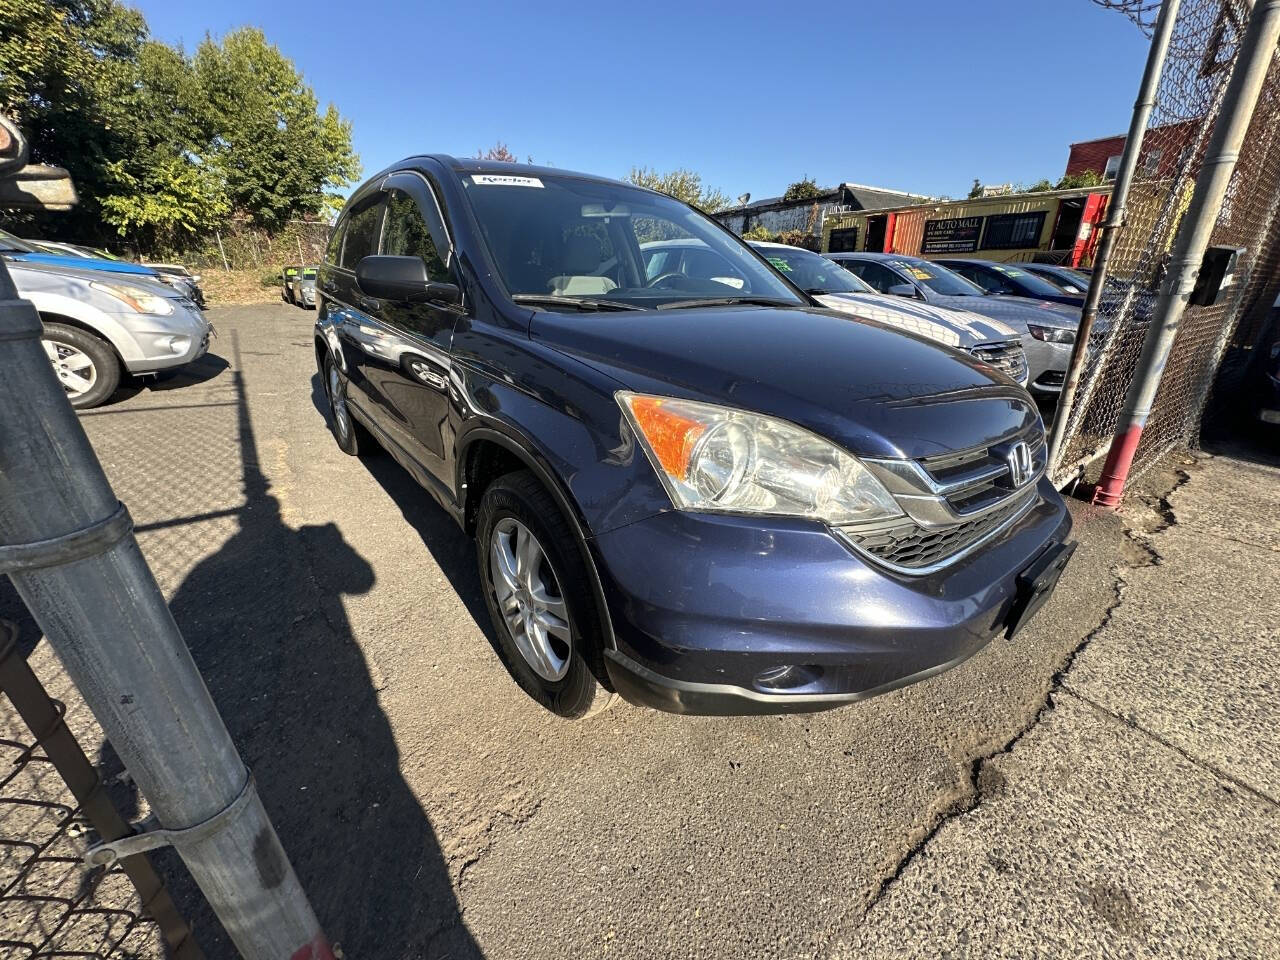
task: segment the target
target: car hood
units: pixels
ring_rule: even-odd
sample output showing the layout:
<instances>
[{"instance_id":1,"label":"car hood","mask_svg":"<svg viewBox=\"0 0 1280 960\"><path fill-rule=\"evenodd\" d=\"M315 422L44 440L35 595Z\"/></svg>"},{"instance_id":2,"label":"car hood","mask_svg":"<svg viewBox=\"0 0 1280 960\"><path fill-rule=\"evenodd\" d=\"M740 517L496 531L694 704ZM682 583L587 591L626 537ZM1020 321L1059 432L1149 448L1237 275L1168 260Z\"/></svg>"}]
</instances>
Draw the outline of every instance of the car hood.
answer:
<instances>
[{"instance_id":1,"label":"car hood","mask_svg":"<svg viewBox=\"0 0 1280 960\"><path fill-rule=\"evenodd\" d=\"M1015 297L989 296L933 296L930 302L936 305L966 310L996 319L1025 334L1028 323L1074 329L1078 326L1081 312L1079 308L1046 301Z\"/></svg>"},{"instance_id":2,"label":"car hood","mask_svg":"<svg viewBox=\"0 0 1280 960\"><path fill-rule=\"evenodd\" d=\"M26 282L43 286L41 278L57 278L84 283L92 282L129 284L169 299L184 299L179 292L152 274L134 274L105 277L103 271L90 267L83 267L79 265L88 262L79 258L68 258L65 264L54 264L24 260L10 260L6 265L21 293L24 281L19 278L25 275L29 278Z\"/></svg>"},{"instance_id":3,"label":"car hood","mask_svg":"<svg viewBox=\"0 0 1280 960\"><path fill-rule=\"evenodd\" d=\"M933 305L890 295L853 292L815 295L815 299L829 308L886 324L900 330L917 334L947 346L967 350L980 344L1018 339L1019 332L998 321L968 311Z\"/></svg>"},{"instance_id":4,"label":"car hood","mask_svg":"<svg viewBox=\"0 0 1280 960\"><path fill-rule=\"evenodd\" d=\"M882 324L822 310L731 306L662 311L573 314L538 312L532 317L530 336L605 373L625 389L717 403L770 415L791 421L866 457L925 457L987 443L1039 420L1033 404L1023 390L976 359Z\"/></svg>"},{"instance_id":5,"label":"car hood","mask_svg":"<svg viewBox=\"0 0 1280 960\"><path fill-rule=\"evenodd\" d=\"M140 275L155 278L155 270L128 262L63 255L21 252L10 254L15 261L58 267L70 267L79 269L113 273Z\"/></svg>"}]
</instances>

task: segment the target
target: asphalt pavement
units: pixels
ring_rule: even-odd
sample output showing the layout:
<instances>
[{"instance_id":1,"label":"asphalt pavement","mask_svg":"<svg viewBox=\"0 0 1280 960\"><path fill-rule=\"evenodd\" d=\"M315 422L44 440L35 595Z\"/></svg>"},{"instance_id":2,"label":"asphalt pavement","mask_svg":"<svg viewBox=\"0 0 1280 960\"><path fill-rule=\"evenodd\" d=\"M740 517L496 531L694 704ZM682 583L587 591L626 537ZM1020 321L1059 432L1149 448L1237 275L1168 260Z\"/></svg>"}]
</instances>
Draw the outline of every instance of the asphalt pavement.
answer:
<instances>
[{"instance_id":1,"label":"asphalt pavement","mask_svg":"<svg viewBox=\"0 0 1280 960\"><path fill-rule=\"evenodd\" d=\"M389 457L346 458L329 436L311 342L312 313L278 304L211 310L219 334L210 356L189 370L134 389L81 419L137 529L145 551L328 933L348 958L463 957L1280 956L1278 663L1280 469L1229 457L1189 460L1148 485L1175 489L1113 516L1073 503L1079 548L1054 598L1015 641L998 640L957 669L918 685L826 714L757 718L683 718L621 705L588 722L563 722L524 697L494 654L471 543ZM211 957L232 954L171 852L159 857ZM52 685L59 667L42 642L31 662ZM73 696L70 714L84 739L95 733ZM0 593L0 615L14 613L13 597Z\"/></svg>"}]
</instances>

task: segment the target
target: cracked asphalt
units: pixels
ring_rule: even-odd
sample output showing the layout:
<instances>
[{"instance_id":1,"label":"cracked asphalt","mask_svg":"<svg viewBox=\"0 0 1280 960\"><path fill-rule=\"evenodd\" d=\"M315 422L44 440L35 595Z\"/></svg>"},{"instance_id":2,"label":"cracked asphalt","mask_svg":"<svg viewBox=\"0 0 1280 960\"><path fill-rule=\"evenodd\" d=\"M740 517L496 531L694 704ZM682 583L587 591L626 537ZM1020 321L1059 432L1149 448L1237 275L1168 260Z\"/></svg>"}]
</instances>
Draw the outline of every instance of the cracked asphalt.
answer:
<instances>
[{"instance_id":1,"label":"cracked asphalt","mask_svg":"<svg viewBox=\"0 0 1280 960\"><path fill-rule=\"evenodd\" d=\"M1175 464L1180 473L1143 479L1155 493L1114 516L1073 503L1079 548L1054 598L1016 641L999 640L955 670L926 682L828 714L757 718L681 718L621 705L590 722L562 722L523 696L494 656L470 542L388 456L357 460L339 453L327 430L309 336L314 315L281 304L211 310L221 336L203 363L81 417L110 478L138 524L139 538L328 933L348 958L454 957L1280 956L1279 661L1280 469L1227 455ZM210 957L234 955L172 854L159 856ZM119 767L74 697L68 715L90 752ZM36 671L56 686L58 663L26 620ZM0 616L17 613L13 595L0 591Z\"/></svg>"}]
</instances>

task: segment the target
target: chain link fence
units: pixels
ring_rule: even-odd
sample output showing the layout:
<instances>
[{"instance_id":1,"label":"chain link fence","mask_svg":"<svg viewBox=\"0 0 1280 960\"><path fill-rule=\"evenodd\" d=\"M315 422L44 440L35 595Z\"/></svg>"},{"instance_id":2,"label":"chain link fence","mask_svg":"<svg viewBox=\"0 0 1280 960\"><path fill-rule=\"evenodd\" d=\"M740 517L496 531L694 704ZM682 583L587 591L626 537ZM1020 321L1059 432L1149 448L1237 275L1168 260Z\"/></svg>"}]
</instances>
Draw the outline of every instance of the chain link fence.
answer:
<instances>
[{"instance_id":1,"label":"chain link fence","mask_svg":"<svg viewBox=\"0 0 1280 960\"><path fill-rule=\"evenodd\" d=\"M202 954L146 856L136 855L106 868L88 866L83 859L88 848L100 838L125 836L130 829L109 799L99 774L83 753L67 725L65 704L48 696L20 650L16 632L0 620L0 767L0 959L9 960L74 957L116 957L134 960L202 960Z\"/></svg>"},{"instance_id":2,"label":"chain link fence","mask_svg":"<svg viewBox=\"0 0 1280 960\"><path fill-rule=\"evenodd\" d=\"M1054 478L1062 484L1107 451L1119 421L1181 218L1187 209L1249 15L1245 0L1182 0L1133 180L1126 218L1113 247L1107 284L1084 358L1079 391L1068 416L1061 456L1053 468ZM1136 476L1176 445L1195 440L1208 398L1228 347L1256 333L1280 285L1276 272L1280 161L1280 61L1275 57L1210 243L1246 248L1234 271L1236 280L1216 305L1187 308L1129 476ZM1161 5L1149 0L1094 0L1122 12L1148 31Z\"/></svg>"}]
</instances>

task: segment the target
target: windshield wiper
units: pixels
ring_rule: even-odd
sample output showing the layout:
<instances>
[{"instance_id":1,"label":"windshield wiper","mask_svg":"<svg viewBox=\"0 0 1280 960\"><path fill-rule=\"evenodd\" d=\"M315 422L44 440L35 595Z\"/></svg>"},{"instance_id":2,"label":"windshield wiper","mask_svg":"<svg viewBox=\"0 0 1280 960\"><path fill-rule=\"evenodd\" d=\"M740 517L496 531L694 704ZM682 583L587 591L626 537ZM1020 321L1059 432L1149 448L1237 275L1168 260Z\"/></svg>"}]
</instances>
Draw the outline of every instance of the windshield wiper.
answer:
<instances>
[{"instance_id":1,"label":"windshield wiper","mask_svg":"<svg viewBox=\"0 0 1280 960\"><path fill-rule=\"evenodd\" d=\"M517 303L536 306L568 307L584 311L629 311L646 309L636 305L615 301L577 298L565 296L530 294L517 294L511 298Z\"/></svg>"},{"instance_id":2,"label":"windshield wiper","mask_svg":"<svg viewBox=\"0 0 1280 960\"><path fill-rule=\"evenodd\" d=\"M692 307L733 305L743 304L767 306L795 306L802 305L781 299L757 296L739 296L735 297L688 299L668 302L657 305L656 309L661 310Z\"/></svg>"}]
</instances>

